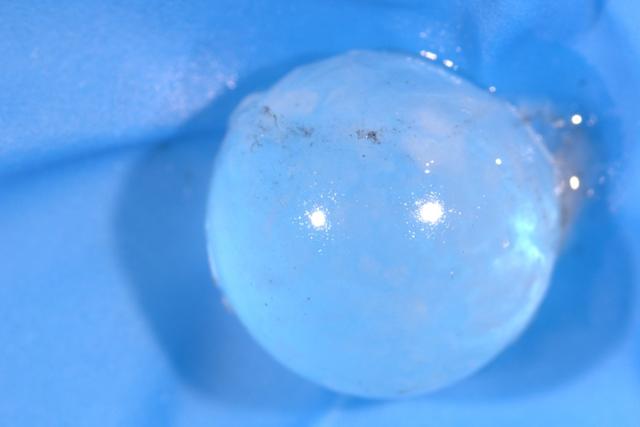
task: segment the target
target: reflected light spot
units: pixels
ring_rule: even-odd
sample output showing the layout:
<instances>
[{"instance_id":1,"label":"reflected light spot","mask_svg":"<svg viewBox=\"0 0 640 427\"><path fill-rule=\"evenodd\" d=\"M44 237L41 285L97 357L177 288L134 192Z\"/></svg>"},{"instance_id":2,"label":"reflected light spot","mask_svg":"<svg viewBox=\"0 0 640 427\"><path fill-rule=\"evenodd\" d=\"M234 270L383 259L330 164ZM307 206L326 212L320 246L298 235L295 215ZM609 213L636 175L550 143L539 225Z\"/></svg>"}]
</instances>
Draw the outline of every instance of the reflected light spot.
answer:
<instances>
[{"instance_id":1,"label":"reflected light spot","mask_svg":"<svg viewBox=\"0 0 640 427\"><path fill-rule=\"evenodd\" d=\"M429 51L425 50L421 50L420 53L421 56L433 61L437 60L438 57L436 53Z\"/></svg>"},{"instance_id":2,"label":"reflected light spot","mask_svg":"<svg viewBox=\"0 0 640 427\"><path fill-rule=\"evenodd\" d=\"M490 86L488 89L490 93L495 93L496 91L496 87L494 86Z\"/></svg>"},{"instance_id":3,"label":"reflected light spot","mask_svg":"<svg viewBox=\"0 0 640 427\"><path fill-rule=\"evenodd\" d=\"M443 59L443 63L446 67L451 68L454 66L454 62L453 61L449 59L445 59L444 61Z\"/></svg>"},{"instance_id":4,"label":"reflected light spot","mask_svg":"<svg viewBox=\"0 0 640 427\"><path fill-rule=\"evenodd\" d=\"M424 203L420 205L418 213L418 219L422 222L431 224L435 224L439 222L442 218L444 214L444 210L442 204L437 201L430 201Z\"/></svg>"},{"instance_id":5,"label":"reflected light spot","mask_svg":"<svg viewBox=\"0 0 640 427\"><path fill-rule=\"evenodd\" d=\"M502 165L502 161L501 158L496 158L495 160L495 164L499 166Z\"/></svg>"},{"instance_id":6,"label":"reflected light spot","mask_svg":"<svg viewBox=\"0 0 640 427\"><path fill-rule=\"evenodd\" d=\"M577 176L573 175L575 176L571 176L569 180L569 185L572 190L578 190L580 186L580 180Z\"/></svg>"},{"instance_id":7,"label":"reflected light spot","mask_svg":"<svg viewBox=\"0 0 640 427\"><path fill-rule=\"evenodd\" d=\"M581 124L583 120L582 116L579 114L574 114L571 118L571 123L576 126Z\"/></svg>"},{"instance_id":8,"label":"reflected light spot","mask_svg":"<svg viewBox=\"0 0 640 427\"><path fill-rule=\"evenodd\" d=\"M327 220L325 212L324 213L321 209L317 209L312 212L308 213L308 217L310 222L313 227L317 229L321 229L325 228L327 224Z\"/></svg>"}]
</instances>

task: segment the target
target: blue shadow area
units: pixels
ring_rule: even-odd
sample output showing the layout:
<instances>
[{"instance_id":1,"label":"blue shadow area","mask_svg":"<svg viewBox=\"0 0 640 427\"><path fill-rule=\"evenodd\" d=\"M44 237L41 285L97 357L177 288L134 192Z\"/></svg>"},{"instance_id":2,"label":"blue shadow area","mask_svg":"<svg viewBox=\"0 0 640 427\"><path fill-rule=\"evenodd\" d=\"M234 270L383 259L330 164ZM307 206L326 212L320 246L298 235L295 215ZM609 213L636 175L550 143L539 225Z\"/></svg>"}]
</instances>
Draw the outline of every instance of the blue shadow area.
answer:
<instances>
[{"instance_id":1,"label":"blue shadow area","mask_svg":"<svg viewBox=\"0 0 640 427\"><path fill-rule=\"evenodd\" d=\"M134 168L123 191L115 226L121 262L130 275L132 291L157 340L178 376L184 383L200 393L225 402L258 409L266 409L305 413L312 411L311 405L323 406L334 396L299 378L274 362L249 336L223 301L223 297L214 286L208 266L204 228L205 211L212 165L219 144L224 134L228 117L235 106L243 97L266 86L299 63L307 62L313 58L304 58L246 77L235 91L228 92L183 126L174 137L153 145Z\"/></svg>"}]
</instances>

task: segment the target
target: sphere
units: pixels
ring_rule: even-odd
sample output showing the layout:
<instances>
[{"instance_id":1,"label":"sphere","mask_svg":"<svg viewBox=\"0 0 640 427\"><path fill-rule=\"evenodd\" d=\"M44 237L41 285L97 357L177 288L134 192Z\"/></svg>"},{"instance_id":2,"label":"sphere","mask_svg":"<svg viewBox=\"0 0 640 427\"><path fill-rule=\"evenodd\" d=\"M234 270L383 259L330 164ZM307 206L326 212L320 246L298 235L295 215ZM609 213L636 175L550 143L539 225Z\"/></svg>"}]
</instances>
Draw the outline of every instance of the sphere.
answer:
<instances>
[{"instance_id":1,"label":"sphere","mask_svg":"<svg viewBox=\"0 0 640 427\"><path fill-rule=\"evenodd\" d=\"M506 347L525 327L543 298L555 257L559 231L559 210L553 161L542 143L509 105L437 65L401 54L353 52L295 69L266 92L247 97L235 111L215 163L207 216L207 236L212 270L234 311L257 341L280 362L305 377L334 390L365 397L390 398L419 394L446 386L479 369Z\"/></svg>"}]
</instances>

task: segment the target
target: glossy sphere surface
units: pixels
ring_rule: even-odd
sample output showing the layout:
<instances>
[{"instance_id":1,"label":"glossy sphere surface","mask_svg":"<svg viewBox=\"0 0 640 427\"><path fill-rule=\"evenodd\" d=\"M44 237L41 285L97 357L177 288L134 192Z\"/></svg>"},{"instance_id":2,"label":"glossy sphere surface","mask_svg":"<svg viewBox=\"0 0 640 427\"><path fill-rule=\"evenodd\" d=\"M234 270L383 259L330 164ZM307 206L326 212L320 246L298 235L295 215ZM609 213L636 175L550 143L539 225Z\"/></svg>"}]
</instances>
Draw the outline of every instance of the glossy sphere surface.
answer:
<instances>
[{"instance_id":1,"label":"glossy sphere surface","mask_svg":"<svg viewBox=\"0 0 640 427\"><path fill-rule=\"evenodd\" d=\"M440 388L464 377L486 364L523 330L545 293L555 254L559 225L559 211L552 160L538 139L503 101L431 63L395 54L353 52L294 70L268 91L248 97L234 113L214 171L207 222L209 249L214 275L236 312L255 338L279 361L302 375L335 390L367 397L402 397Z\"/></svg>"}]
</instances>

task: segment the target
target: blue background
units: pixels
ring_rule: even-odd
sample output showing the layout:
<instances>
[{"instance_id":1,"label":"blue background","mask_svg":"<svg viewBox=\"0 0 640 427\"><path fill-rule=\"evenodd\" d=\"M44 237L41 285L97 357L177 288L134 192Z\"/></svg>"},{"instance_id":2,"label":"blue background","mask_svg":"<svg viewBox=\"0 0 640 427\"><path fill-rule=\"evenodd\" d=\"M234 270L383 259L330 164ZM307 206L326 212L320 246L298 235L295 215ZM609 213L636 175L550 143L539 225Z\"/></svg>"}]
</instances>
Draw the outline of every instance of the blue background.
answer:
<instances>
[{"instance_id":1,"label":"blue background","mask_svg":"<svg viewBox=\"0 0 640 427\"><path fill-rule=\"evenodd\" d=\"M192 1L62 2L29 0L0 3L0 362L0 419L5 425L302 426L615 425L640 425L640 331L638 266L640 262L640 107L636 104L640 86L640 6L630 1L441 1L393 0L309 1ZM482 372L452 388L423 398L394 402L363 401L327 392L295 376L271 360L249 337L223 303L211 281L206 258L203 226L210 167L231 111L245 95L270 85L294 66L356 48L417 52L430 49L454 60L460 74L483 87L496 85L498 95L518 105L549 101L562 113L581 111L599 117L588 137L607 180L585 207L556 266L550 292L533 324L519 341Z\"/></svg>"}]
</instances>

